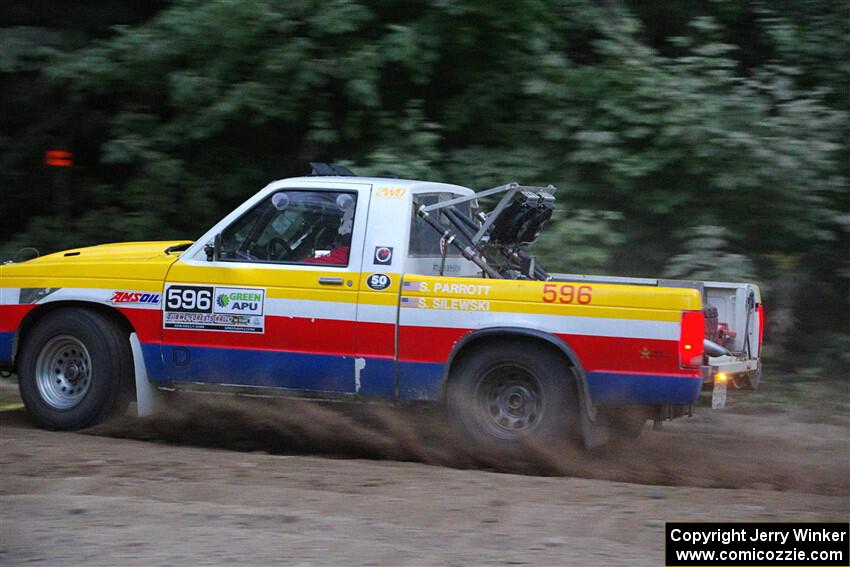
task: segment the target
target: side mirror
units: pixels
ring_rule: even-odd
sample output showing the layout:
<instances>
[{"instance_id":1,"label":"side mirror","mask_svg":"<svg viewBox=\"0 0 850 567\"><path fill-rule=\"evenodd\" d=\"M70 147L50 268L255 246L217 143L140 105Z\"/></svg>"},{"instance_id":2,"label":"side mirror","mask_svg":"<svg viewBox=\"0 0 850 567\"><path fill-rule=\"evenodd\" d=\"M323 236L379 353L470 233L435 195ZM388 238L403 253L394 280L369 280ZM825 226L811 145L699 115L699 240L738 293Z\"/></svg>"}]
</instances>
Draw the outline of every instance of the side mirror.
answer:
<instances>
[{"instance_id":1,"label":"side mirror","mask_svg":"<svg viewBox=\"0 0 850 567\"><path fill-rule=\"evenodd\" d=\"M204 253L205 251L207 261L214 261L220 259L221 245L221 234L219 233L214 236L213 244L206 244L204 248Z\"/></svg>"}]
</instances>

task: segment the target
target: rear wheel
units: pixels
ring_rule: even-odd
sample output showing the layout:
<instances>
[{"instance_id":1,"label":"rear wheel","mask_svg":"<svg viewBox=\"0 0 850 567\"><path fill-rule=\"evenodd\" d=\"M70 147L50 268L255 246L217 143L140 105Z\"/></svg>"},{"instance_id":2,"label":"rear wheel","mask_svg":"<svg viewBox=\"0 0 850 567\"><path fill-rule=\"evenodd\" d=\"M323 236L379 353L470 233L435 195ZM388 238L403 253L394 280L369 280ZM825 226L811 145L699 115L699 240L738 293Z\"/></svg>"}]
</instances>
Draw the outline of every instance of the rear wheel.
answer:
<instances>
[{"instance_id":1,"label":"rear wheel","mask_svg":"<svg viewBox=\"0 0 850 567\"><path fill-rule=\"evenodd\" d=\"M92 425L112 415L125 411L130 400L133 368L129 344L126 334L108 318L96 312L79 308L62 308L46 316L25 336L18 366L20 394L29 413L39 425L51 429L74 430Z\"/></svg>"},{"instance_id":2,"label":"rear wheel","mask_svg":"<svg viewBox=\"0 0 850 567\"><path fill-rule=\"evenodd\" d=\"M450 412L465 432L477 443L483 446L516 453L530 444L548 444L566 439L571 416L575 413L575 396L570 374L563 358L550 349L533 344L521 342L512 343L500 341L464 356L453 370L448 390L448 401Z\"/></svg>"}]
</instances>

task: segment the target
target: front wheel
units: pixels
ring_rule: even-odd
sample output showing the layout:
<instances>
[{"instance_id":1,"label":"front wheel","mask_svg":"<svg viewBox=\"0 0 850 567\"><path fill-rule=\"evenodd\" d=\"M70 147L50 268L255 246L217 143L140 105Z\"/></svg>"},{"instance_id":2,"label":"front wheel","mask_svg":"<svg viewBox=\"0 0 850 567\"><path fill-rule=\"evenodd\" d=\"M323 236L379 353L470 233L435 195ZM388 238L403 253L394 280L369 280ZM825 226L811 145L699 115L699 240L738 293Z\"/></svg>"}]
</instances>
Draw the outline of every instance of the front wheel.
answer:
<instances>
[{"instance_id":1,"label":"front wheel","mask_svg":"<svg viewBox=\"0 0 850 567\"><path fill-rule=\"evenodd\" d=\"M513 453L523 450L528 445L550 446L551 442L560 442L566 440L571 419L575 414L575 388L565 360L551 349L528 343L499 341L464 356L453 370L447 394L450 412L465 432L479 445Z\"/></svg>"},{"instance_id":2,"label":"front wheel","mask_svg":"<svg viewBox=\"0 0 850 567\"><path fill-rule=\"evenodd\" d=\"M78 308L63 308L47 315L24 338L18 368L20 393L28 412L39 425L49 429L72 430L90 426L112 415L125 411L131 395L132 373L132 359L127 337L111 320L96 312Z\"/></svg>"}]
</instances>

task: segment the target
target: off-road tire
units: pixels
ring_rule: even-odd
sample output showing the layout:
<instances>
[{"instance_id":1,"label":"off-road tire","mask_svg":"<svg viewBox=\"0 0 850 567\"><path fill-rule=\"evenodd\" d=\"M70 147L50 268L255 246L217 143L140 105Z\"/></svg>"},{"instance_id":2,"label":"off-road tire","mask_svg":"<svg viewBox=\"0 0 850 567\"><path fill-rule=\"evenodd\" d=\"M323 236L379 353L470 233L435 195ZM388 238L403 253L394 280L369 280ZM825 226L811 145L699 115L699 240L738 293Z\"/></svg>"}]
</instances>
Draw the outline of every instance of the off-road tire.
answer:
<instances>
[{"instance_id":1,"label":"off-road tire","mask_svg":"<svg viewBox=\"0 0 850 567\"><path fill-rule=\"evenodd\" d=\"M577 411L574 379L564 358L550 348L526 342L495 341L489 345L479 347L461 358L453 369L447 389L447 403L451 416L464 432L479 446L507 453L517 453L542 447L551 448L570 439L570 425L574 422Z\"/></svg>"},{"instance_id":2,"label":"off-road tire","mask_svg":"<svg viewBox=\"0 0 850 567\"><path fill-rule=\"evenodd\" d=\"M18 365L19 385L21 397L29 413L39 426L57 430L76 430L96 424L112 416L125 412L132 396L133 370L132 356L127 334L108 317L89 309L70 307L59 309L45 316L23 339Z\"/></svg>"}]
</instances>

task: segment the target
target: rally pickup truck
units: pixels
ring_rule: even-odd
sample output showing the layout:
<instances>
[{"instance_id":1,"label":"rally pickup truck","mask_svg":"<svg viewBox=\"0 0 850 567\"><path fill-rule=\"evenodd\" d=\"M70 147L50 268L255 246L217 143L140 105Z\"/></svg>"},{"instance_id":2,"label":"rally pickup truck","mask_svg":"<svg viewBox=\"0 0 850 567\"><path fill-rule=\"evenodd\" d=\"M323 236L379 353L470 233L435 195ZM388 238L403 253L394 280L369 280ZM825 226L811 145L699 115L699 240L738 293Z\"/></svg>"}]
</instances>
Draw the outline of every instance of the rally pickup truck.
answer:
<instances>
[{"instance_id":1,"label":"rally pickup truck","mask_svg":"<svg viewBox=\"0 0 850 567\"><path fill-rule=\"evenodd\" d=\"M763 310L758 287L746 284L548 274L523 247L536 239L553 212L555 187L531 187L512 183L477 193L462 186L425 181L358 177L338 166L314 164L313 175L272 182L194 241L120 243L74 249L0 267L0 366L17 371L24 406L39 425L53 429L79 429L124 411L135 396L140 414L156 411L163 396L178 398L185 391L332 399L440 402L472 440L508 449L573 434L591 446L614 431L635 436L646 423L688 414L703 389L713 389L713 406L723 406L727 387L754 388L760 375ZM489 213L478 207L489 201Z\"/></svg>"}]
</instances>

